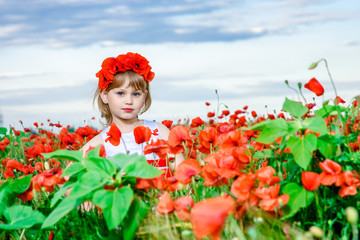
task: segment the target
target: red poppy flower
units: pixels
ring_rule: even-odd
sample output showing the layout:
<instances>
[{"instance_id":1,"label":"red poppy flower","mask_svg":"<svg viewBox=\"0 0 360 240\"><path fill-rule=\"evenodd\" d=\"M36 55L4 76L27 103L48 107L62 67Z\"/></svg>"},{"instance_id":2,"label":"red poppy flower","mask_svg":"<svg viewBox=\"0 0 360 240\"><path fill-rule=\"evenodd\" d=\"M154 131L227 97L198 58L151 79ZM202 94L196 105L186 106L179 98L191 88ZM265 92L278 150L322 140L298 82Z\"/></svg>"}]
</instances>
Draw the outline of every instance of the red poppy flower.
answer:
<instances>
[{"instance_id":1,"label":"red poppy flower","mask_svg":"<svg viewBox=\"0 0 360 240\"><path fill-rule=\"evenodd\" d=\"M210 118L215 116L215 112L208 112L207 114L207 118L208 116Z\"/></svg>"},{"instance_id":2,"label":"red poppy flower","mask_svg":"<svg viewBox=\"0 0 360 240\"><path fill-rule=\"evenodd\" d=\"M191 177L200 173L202 169L199 162L193 159L187 159L183 161L177 166L177 167L175 171L175 178L184 184L187 184L191 182Z\"/></svg>"},{"instance_id":3,"label":"red poppy flower","mask_svg":"<svg viewBox=\"0 0 360 240\"><path fill-rule=\"evenodd\" d=\"M216 144L216 142L215 144L217 138L216 133L216 129L213 127L206 127L202 132L201 130L198 137L199 145L200 143L199 151L203 153L207 153L207 154L211 152L211 148L214 148Z\"/></svg>"},{"instance_id":4,"label":"red poppy flower","mask_svg":"<svg viewBox=\"0 0 360 240\"><path fill-rule=\"evenodd\" d=\"M117 146L120 144L121 134L121 133L116 124L114 122L112 123L111 123L109 131L107 132L107 136L108 136L105 140L105 142L109 141L112 145Z\"/></svg>"},{"instance_id":5,"label":"red poppy flower","mask_svg":"<svg viewBox=\"0 0 360 240\"><path fill-rule=\"evenodd\" d=\"M206 186L216 186L214 187L220 186L224 184L228 184L228 179L222 177L215 171L216 167L210 164L206 164L202 169L202 175L206 182L202 183Z\"/></svg>"},{"instance_id":6,"label":"red poppy flower","mask_svg":"<svg viewBox=\"0 0 360 240\"><path fill-rule=\"evenodd\" d=\"M173 200L172 199L168 192L164 192L166 193L162 194L158 203L158 205L156 209L159 213L163 214L167 214L171 213L175 209Z\"/></svg>"},{"instance_id":7,"label":"red poppy flower","mask_svg":"<svg viewBox=\"0 0 360 240\"><path fill-rule=\"evenodd\" d=\"M341 185L341 175L342 169L341 165L331 160L327 159L324 162L320 162L319 164L320 168L324 171L320 174L321 178L321 184L327 186L331 185L335 183L337 187Z\"/></svg>"},{"instance_id":8,"label":"red poppy flower","mask_svg":"<svg viewBox=\"0 0 360 240\"><path fill-rule=\"evenodd\" d=\"M231 192L236 198L237 196L237 202L241 204L246 202L249 199L250 195L250 190L254 187L255 181L255 176L254 174L250 172L251 173L240 175L233 183L231 187Z\"/></svg>"},{"instance_id":9,"label":"red poppy flower","mask_svg":"<svg viewBox=\"0 0 360 240\"><path fill-rule=\"evenodd\" d=\"M164 125L168 128L170 129L173 122L174 121L168 120L163 120L162 123Z\"/></svg>"},{"instance_id":10,"label":"red poppy flower","mask_svg":"<svg viewBox=\"0 0 360 240\"><path fill-rule=\"evenodd\" d=\"M322 85L318 81L316 78L313 78L309 80L309 82L304 85L304 87L315 93L318 97L319 96L323 95L324 91L324 89Z\"/></svg>"},{"instance_id":11,"label":"red poppy flower","mask_svg":"<svg viewBox=\"0 0 360 240\"><path fill-rule=\"evenodd\" d=\"M99 78L99 82L98 85L100 89L105 90L108 86L113 80L114 74L116 74L118 69L116 59L112 57L105 59L102 64L102 68L95 76Z\"/></svg>"},{"instance_id":12,"label":"red poppy flower","mask_svg":"<svg viewBox=\"0 0 360 240\"><path fill-rule=\"evenodd\" d=\"M348 196L352 196L357 194L357 187L359 187L360 183L359 179L354 177L353 172L349 171L346 171L341 174L342 182L341 188L339 191L338 195L343 198L343 197Z\"/></svg>"},{"instance_id":13,"label":"red poppy flower","mask_svg":"<svg viewBox=\"0 0 360 240\"><path fill-rule=\"evenodd\" d=\"M259 187L262 187L266 185L270 186L276 183L280 182L280 178L277 176L272 176L276 173L275 169L269 166L265 166L256 171L256 179L259 180Z\"/></svg>"},{"instance_id":14,"label":"red poppy flower","mask_svg":"<svg viewBox=\"0 0 360 240\"><path fill-rule=\"evenodd\" d=\"M290 198L289 195L285 194L282 194L281 196L273 198L267 199L262 199L260 205L261 209L265 210L266 211L272 212L287 204Z\"/></svg>"},{"instance_id":15,"label":"red poppy flower","mask_svg":"<svg viewBox=\"0 0 360 240\"><path fill-rule=\"evenodd\" d=\"M231 113L230 112L229 110L223 110L222 113L222 115L227 116Z\"/></svg>"},{"instance_id":16,"label":"red poppy flower","mask_svg":"<svg viewBox=\"0 0 360 240\"><path fill-rule=\"evenodd\" d=\"M309 103L307 106L308 109L310 110L316 106L316 104L314 103Z\"/></svg>"},{"instance_id":17,"label":"red poppy flower","mask_svg":"<svg viewBox=\"0 0 360 240\"><path fill-rule=\"evenodd\" d=\"M151 136L151 129L147 127L143 126L139 126L135 127L133 132L135 137L135 141L138 145L139 144L150 141Z\"/></svg>"},{"instance_id":18,"label":"red poppy flower","mask_svg":"<svg viewBox=\"0 0 360 240\"><path fill-rule=\"evenodd\" d=\"M346 103L341 97L337 96L336 98L335 96L334 103L337 104L342 103Z\"/></svg>"},{"instance_id":19,"label":"red poppy flower","mask_svg":"<svg viewBox=\"0 0 360 240\"><path fill-rule=\"evenodd\" d=\"M168 142L170 150L170 153L175 154L182 153L184 150L183 142L186 146L191 146L192 142L191 138L189 134L189 129L185 126L177 126L173 128L170 131L168 138Z\"/></svg>"},{"instance_id":20,"label":"red poppy flower","mask_svg":"<svg viewBox=\"0 0 360 240\"><path fill-rule=\"evenodd\" d=\"M207 106L210 106L211 104L209 102L205 102L206 107Z\"/></svg>"},{"instance_id":21,"label":"red poppy flower","mask_svg":"<svg viewBox=\"0 0 360 240\"><path fill-rule=\"evenodd\" d=\"M193 228L194 234L196 238L203 238L207 236L211 235L212 239L220 239L222 229L226 221L227 216L235 211L235 201L230 197L226 197L222 196L220 197L212 198L204 200L194 204L193 208L191 210L191 221Z\"/></svg>"},{"instance_id":22,"label":"red poppy flower","mask_svg":"<svg viewBox=\"0 0 360 240\"><path fill-rule=\"evenodd\" d=\"M256 118L257 117L257 113L254 111L251 112L252 116L252 117Z\"/></svg>"},{"instance_id":23,"label":"red poppy flower","mask_svg":"<svg viewBox=\"0 0 360 240\"><path fill-rule=\"evenodd\" d=\"M243 147L247 140L248 139L244 138L242 131L231 131L218 137L219 144L221 148L227 148L239 146L239 147Z\"/></svg>"},{"instance_id":24,"label":"red poppy flower","mask_svg":"<svg viewBox=\"0 0 360 240\"><path fill-rule=\"evenodd\" d=\"M302 172L301 176L301 180L304 187L307 191L312 191L316 189L320 186L321 180L320 174L313 172L308 171L306 172Z\"/></svg>"},{"instance_id":25,"label":"red poppy flower","mask_svg":"<svg viewBox=\"0 0 360 240\"><path fill-rule=\"evenodd\" d=\"M9 139L7 137L3 137L5 138L1 141L0 142L0 151L5 151L5 149L10 143Z\"/></svg>"},{"instance_id":26,"label":"red poppy flower","mask_svg":"<svg viewBox=\"0 0 360 240\"><path fill-rule=\"evenodd\" d=\"M199 117L195 117L197 118L192 119L192 122L190 126L192 128L198 127L204 124L204 121Z\"/></svg>"},{"instance_id":27,"label":"red poppy flower","mask_svg":"<svg viewBox=\"0 0 360 240\"><path fill-rule=\"evenodd\" d=\"M244 167L241 163L237 161L232 152L227 149L220 148L217 152L211 154L205 157L204 160L206 162L210 165L214 166L214 171L220 176L224 178L233 178L238 175L240 174L240 170Z\"/></svg>"},{"instance_id":28,"label":"red poppy flower","mask_svg":"<svg viewBox=\"0 0 360 240\"><path fill-rule=\"evenodd\" d=\"M169 149L167 145L167 141L166 141L162 139L158 139L154 142L153 138L151 141L151 142L144 147L144 153L145 155L153 153L157 154L159 157L159 158L163 159L166 158L167 154L169 151Z\"/></svg>"},{"instance_id":29,"label":"red poppy flower","mask_svg":"<svg viewBox=\"0 0 360 240\"><path fill-rule=\"evenodd\" d=\"M193 199L189 196L184 196L179 198L174 201L174 204L176 215L181 221L190 221L190 209L193 205Z\"/></svg>"}]
</instances>

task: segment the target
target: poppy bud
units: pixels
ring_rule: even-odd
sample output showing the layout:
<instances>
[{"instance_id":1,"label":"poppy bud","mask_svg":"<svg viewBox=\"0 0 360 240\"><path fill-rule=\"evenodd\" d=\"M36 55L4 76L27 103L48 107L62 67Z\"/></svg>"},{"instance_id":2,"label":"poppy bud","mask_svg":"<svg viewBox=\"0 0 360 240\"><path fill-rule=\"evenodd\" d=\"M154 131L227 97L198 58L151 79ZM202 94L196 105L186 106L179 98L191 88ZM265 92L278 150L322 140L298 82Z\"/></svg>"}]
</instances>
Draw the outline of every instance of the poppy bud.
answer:
<instances>
[{"instance_id":1,"label":"poppy bud","mask_svg":"<svg viewBox=\"0 0 360 240\"><path fill-rule=\"evenodd\" d=\"M350 206L345 209L345 213L347 221L352 224L356 224L358 221L358 216L359 218L357 210L353 207Z\"/></svg>"},{"instance_id":2,"label":"poppy bud","mask_svg":"<svg viewBox=\"0 0 360 240\"><path fill-rule=\"evenodd\" d=\"M50 170L51 169L49 163L50 162L44 162L44 166L45 170Z\"/></svg>"},{"instance_id":3,"label":"poppy bud","mask_svg":"<svg viewBox=\"0 0 360 240\"><path fill-rule=\"evenodd\" d=\"M323 233L322 229L317 226L311 226L309 229L309 230L312 234L313 236L317 238L321 238L323 237Z\"/></svg>"},{"instance_id":4,"label":"poppy bud","mask_svg":"<svg viewBox=\"0 0 360 240\"><path fill-rule=\"evenodd\" d=\"M314 69L317 67L318 63L319 62L315 62L311 64L308 68L309 70Z\"/></svg>"}]
</instances>

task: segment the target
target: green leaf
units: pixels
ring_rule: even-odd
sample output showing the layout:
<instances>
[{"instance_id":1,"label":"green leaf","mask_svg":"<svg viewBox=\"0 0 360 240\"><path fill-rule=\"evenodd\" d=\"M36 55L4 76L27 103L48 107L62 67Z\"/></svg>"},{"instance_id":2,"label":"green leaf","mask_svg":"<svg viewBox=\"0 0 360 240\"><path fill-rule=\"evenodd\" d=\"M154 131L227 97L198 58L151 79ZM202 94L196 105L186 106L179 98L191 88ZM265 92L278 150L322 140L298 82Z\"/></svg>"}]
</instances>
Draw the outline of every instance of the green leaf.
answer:
<instances>
[{"instance_id":1,"label":"green leaf","mask_svg":"<svg viewBox=\"0 0 360 240\"><path fill-rule=\"evenodd\" d=\"M46 228L51 226L57 223L58 221L72 210L79 206L83 201L83 200L75 198L72 198L68 197L61 201L61 202L49 215L45 220L43 223L41 228Z\"/></svg>"},{"instance_id":2,"label":"green leaf","mask_svg":"<svg viewBox=\"0 0 360 240\"><path fill-rule=\"evenodd\" d=\"M77 162L81 162L83 159L83 154L82 150L77 151L73 151L61 149L54 152L48 153L42 153L42 155L46 158L59 158L73 161Z\"/></svg>"},{"instance_id":3,"label":"green leaf","mask_svg":"<svg viewBox=\"0 0 360 240\"><path fill-rule=\"evenodd\" d=\"M119 174L125 173L125 177L136 177L148 179L154 178L158 176L163 173L163 172L159 170L152 166L146 161L144 156L140 156L142 157L137 160L129 163L125 165Z\"/></svg>"},{"instance_id":4,"label":"green leaf","mask_svg":"<svg viewBox=\"0 0 360 240\"><path fill-rule=\"evenodd\" d=\"M105 178L107 176L102 175L101 172L91 171L82 175L78 181L74 186L70 194L69 195L70 198L81 198L85 196L95 190L101 187L103 187L108 180L109 179Z\"/></svg>"},{"instance_id":5,"label":"green leaf","mask_svg":"<svg viewBox=\"0 0 360 240\"><path fill-rule=\"evenodd\" d=\"M290 136L287 142L287 145L291 151L294 156L295 161L298 165L304 169L308 169L307 168L311 160L313 150L317 149L316 148L317 139L315 135L313 134L309 134L304 137Z\"/></svg>"},{"instance_id":6,"label":"green leaf","mask_svg":"<svg viewBox=\"0 0 360 240\"><path fill-rule=\"evenodd\" d=\"M315 115L322 118L327 117L330 115L337 115L338 113L337 111L343 112L347 110L345 107L330 105L322 105L324 106L320 109L316 111L315 110Z\"/></svg>"},{"instance_id":7,"label":"green leaf","mask_svg":"<svg viewBox=\"0 0 360 240\"><path fill-rule=\"evenodd\" d=\"M7 131L7 128L3 127L0 127L0 134L2 135L6 135Z\"/></svg>"},{"instance_id":8,"label":"green leaf","mask_svg":"<svg viewBox=\"0 0 360 240\"><path fill-rule=\"evenodd\" d=\"M132 203L130 208L124 221L124 240L130 240L135 238L135 235L138 228L144 218L150 209L142 199L135 197L133 203Z\"/></svg>"},{"instance_id":9,"label":"green leaf","mask_svg":"<svg viewBox=\"0 0 360 240\"><path fill-rule=\"evenodd\" d=\"M306 118L303 122L303 127L308 129L314 132L316 132L322 134L326 134L328 131L327 126L323 118L319 117L313 117L311 118Z\"/></svg>"},{"instance_id":10,"label":"green leaf","mask_svg":"<svg viewBox=\"0 0 360 240\"><path fill-rule=\"evenodd\" d=\"M0 224L0 229L14 230L15 229L24 229L31 228L33 225L42 223L44 221L45 217L42 213L37 210L33 211L31 207L29 206L18 205L7 208L4 212L4 216L8 223L4 224Z\"/></svg>"},{"instance_id":11,"label":"green leaf","mask_svg":"<svg viewBox=\"0 0 360 240\"><path fill-rule=\"evenodd\" d=\"M86 158L84 161L86 167L88 171L98 171L103 173L109 176L110 177L116 173L116 169L113 163L109 160L105 158L100 158L100 157L98 158Z\"/></svg>"},{"instance_id":12,"label":"green leaf","mask_svg":"<svg viewBox=\"0 0 360 240\"><path fill-rule=\"evenodd\" d=\"M270 149L266 149L261 151L257 151L253 154L253 158L255 159L270 158L274 157L274 152Z\"/></svg>"},{"instance_id":13,"label":"green leaf","mask_svg":"<svg viewBox=\"0 0 360 240\"><path fill-rule=\"evenodd\" d=\"M87 158L96 158L100 157L100 149L101 145L100 145L94 149L90 150L87 154Z\"/></svg>"},{"instance_id":14,"label":"green leaf","mask_svg":"<svg viewBox=\"0 0 360 240\"><path fill-rule=\"evenodd\" d=\"M301 208L305 208L311 204L314 198L314 193L307 190L293 182L291 182L287 184L282 188L282 193L287 194L288 194L290 198L288 203L283 209L283 210L285 214L282 218L282 219L286 219L291 217L295 215L297 212L301 210Z\"/></svg>"},{"instance_id":15,"label":"green leaf","mask_svg":"<svg viewBox=\"0 0 360 240\"><path fill-rule=\"evenodd\" d=\"M134 194L132 189L128 187L124 187L120 189L113 191L108 191L103 189L99 190L94 194L93 199L93 203L98 206L102 208L106 223L109 229L110 230L114 229L119 226L127 214L133 199Z\"/></svg>"},{"instance_id":16,"label":"green leaf","mask_svg":"<svg viewBox=\"0 0 360 240\"><path fill-rule=\"evenodd\" d=\"M111 158L108 158L108 160L109 160L115 165L117 169L120 169L124 167L125 165L131 163L129 162L134 162L140 159L142 157L137 154L128 155L124 154L119 154Z\"/></svg>"},{"instance_id":17,"label":"green leaf","mask_svg":"<svg viewBox=\"0 0 360 240\"><path fill-rule=\"evenodd\" d=\"M73 187L75 183L72 183L65 186L64 184L60 190L56 192L51 200L51 206L49 207L53 208L56 204L62 197L69 188Z\"/></svg>"},{"instance_id":18,"label":"green leaf","mask_svg":"<svg viewBox=\"0 0 360 240\"><path fill-rule=\"evenodd\" d=\"M333 157L336 152L336 146L334 142L335 141L333 136L327 134L320 136L317 140L317 148L324 157L330 159Z\"/></svg>"},{"instance_id":19,"label":"green leaf","mask_svg":"<svg viewBox=\"0 0 360 240\"><path fill-rule=\"evenodd\" d=\"M64 171L61 176L62 177L67 176L71 176L75 174L84 170L85 170L85 168L83 164L78 162L79 163L75 163L68 166Z\"/></svg>"},{"instance_id":20,"label":"green leaf","mask_svg":"<svg viewBox=\"0 0 360 240\"><path fill-rule=\"evenodd\" d=\"M0 194L0 216L9 204L13 203L15 199L19 194L24 192L29 188L32 176L33 175L28 175L24 177L16 179L9 178L1 187Z\"/></svg>"},{"instance_id":21,"label":"green leaf","mask_svg":"<svg viewBox=\"0 0 360 240\"><path fill-rule=\"evenodd\" d=\"M289 125L288 124L284 119L280 118L279 118L275 120L268 120L259 124L257 124L250 128L250 130L261 130L261 131L256 141L261 142L267 144L267 143L271 143L278 138L286 135L290 133Z\"/></svg>"},{"instance_id":22,"label":"green leaf","mask_svg":"<svg viewBox=\"0 0 360 240\"><path fill-rule=\"evenodd\" d=\"M300 118L305 114L308 112L308 108L303 106L303 104L301 103L290 100L287 98L286 98L282 108L282 110L287 112L294 117L299 119Z\"/></svg>"}]
</instances>

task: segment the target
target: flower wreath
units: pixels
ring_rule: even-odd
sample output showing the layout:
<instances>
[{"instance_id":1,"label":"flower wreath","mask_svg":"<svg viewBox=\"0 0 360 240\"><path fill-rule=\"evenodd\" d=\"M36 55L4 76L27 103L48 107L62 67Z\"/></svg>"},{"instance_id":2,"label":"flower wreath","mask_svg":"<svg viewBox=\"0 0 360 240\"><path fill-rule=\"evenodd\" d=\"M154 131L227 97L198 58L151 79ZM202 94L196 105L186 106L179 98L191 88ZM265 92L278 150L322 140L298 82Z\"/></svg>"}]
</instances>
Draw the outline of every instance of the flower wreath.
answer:
<instances>
[{"instance_id":1,"label":"flower wreath","mask_svg":"<svg viewBox=\"0 0 360 240\"><path fill-rule=\"evenodd\" d=\"M113 82L114 75L119 72L124 72L128 70L132 70L143 77L145 81L150 82L153 80L155 74L151 71L151 67L148 60L144 57L137 53L127 52L129 53L119 55L115 58L113 57L107 58L103 61L102 65L102 69L96 73L96 77L98 77L99 81L98 85L100 89L105 90L109 84Z\"/></svg>"}]
</instances>

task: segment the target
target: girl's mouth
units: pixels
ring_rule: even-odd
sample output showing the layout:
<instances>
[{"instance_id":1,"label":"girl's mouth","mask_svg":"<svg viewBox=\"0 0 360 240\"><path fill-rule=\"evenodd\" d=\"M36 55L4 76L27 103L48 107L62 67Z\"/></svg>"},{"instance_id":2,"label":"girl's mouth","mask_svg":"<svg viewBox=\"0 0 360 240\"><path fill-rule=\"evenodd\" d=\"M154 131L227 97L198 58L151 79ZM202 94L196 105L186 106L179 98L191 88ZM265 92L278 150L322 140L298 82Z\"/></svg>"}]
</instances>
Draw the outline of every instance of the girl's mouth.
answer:
<instances>
[{"instance_id":1,"label":"girl's mouth","mask_svg":"<svg viewBox=\"0 0 360 240\"><path fill-rule=\"evenodd\" d=\"M123 108L124 111L129 113L133 111L133 109L129 108Z\"/></svg>"}]
</instances>

